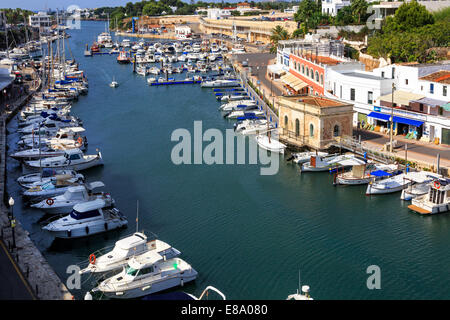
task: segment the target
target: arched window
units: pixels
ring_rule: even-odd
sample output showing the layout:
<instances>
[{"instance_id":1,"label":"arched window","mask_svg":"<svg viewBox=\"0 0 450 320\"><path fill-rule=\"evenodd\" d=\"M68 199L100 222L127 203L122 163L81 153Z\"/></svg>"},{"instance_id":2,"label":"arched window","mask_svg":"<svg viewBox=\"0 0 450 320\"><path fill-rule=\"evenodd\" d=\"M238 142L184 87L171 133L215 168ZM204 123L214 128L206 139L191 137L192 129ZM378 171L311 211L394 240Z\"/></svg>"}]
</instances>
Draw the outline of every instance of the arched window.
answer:
<instances>
[{"instance_id":1,"label":"arched window","mask_svg":"<svg viewBox=\"0 0 450 320\"><path fill-rule=\"evenodd\" d=\"M302 71L303 75L305 72L305 68L303 64L302 65Z\"/></svg>"},{"instance_id":2,"label":"arched window","mask_svg":"<svg viewBox=\"0 0 450 320\"><path fill-rule=\"evenodd\" d=\"M306 76L310 77L309 76L309 70L310 69L306 68Z\"/></svg>"},{"instance_id":3,"label":"arched window","mask_svg":"<svg viewBox=\"0 0 450 320\"><path fill-rule=\"evenodd\" d=\"M298 119L296 119L295 122L295 135L298 136L299 136L299 130L300 124Z\"/></svg>"},{"instance_id":4,"label":"arched window","mask_svg":"<svg viewBox=\"0 0 450 320\"><path fill-rule=\"evenodd\" d=\"M333 136L336 137L340 136L340 129L339 125L336 124L334 127L333 132Z\"/></svg>"},{"instance_id":5,"label":"arched window","mask_svg":"<svg viewBox=\"0 0 450 320\"><path fill-rule=\"evenodd\" d=\"M288 129L288 119L287 115L285 115L284 120L284 125L285 129Z\"/></svg>"},{"instance_id":6,"label":"arched window","mask_svg":"<svg viewBox=\"0 0 450 320\"><path fill-rule=\"evenodd\" d=\"M310 68L310 76L313 80L314 78L314 72L312 68Z\"/></svg>"},{"instance_id":7,"label":"arched window","mask_svg":"<svg viewBox=\"0 0 450 320\"><path fill-rule=\"evenodd\" d=\"M297 70L297 62L294 62L294 69Z\"/></svg>"},{"instance_id":8,"label":"arched window","mask_svg":"<svg viewBox=\"0 0 450 320\"><path fill-rule=\"evenodd\" d=\"M319 74L317 70L315 73L316 82L319 82Z\"/></svg>"},{"instance_id":9,"label":"arched window","mask_svg":"<svg viewBox=\"0 0 450 320\"><path fill-rule=\"evenodd\" d=\"M323 74L321 74L320 77L320 84L323 85Z\"/></svg>"},{"instance_id":10,"label":"arched window","mask_svg":"<svg viewBox=\"0 0 450 320\"><path fill-rule=\"evenodd\" d=\"M314 125L312 124L310 124L310 137L314 137Z\"/></svg>"}]
</instances>

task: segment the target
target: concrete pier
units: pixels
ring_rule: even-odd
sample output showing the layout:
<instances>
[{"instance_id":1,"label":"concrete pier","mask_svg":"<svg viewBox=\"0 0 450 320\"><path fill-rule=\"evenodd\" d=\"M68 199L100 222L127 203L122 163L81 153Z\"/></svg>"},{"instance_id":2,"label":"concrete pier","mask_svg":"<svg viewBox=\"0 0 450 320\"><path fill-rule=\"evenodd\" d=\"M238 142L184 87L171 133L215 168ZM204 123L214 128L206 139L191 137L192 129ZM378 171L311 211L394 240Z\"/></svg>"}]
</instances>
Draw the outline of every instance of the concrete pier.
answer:
<instances>
[{"instance_id":1,"label":"concrete pier","mask_svg":"<svg viewBox=\"0 0 450 320\"><path fill-rule=\"evenodd\" d=\"M0 117L0 200L0 236L1 252L3 256L2 263L11 264L12 268L6 265L0 271L5 272L11 272L14 274L2 274L1 277L6 277L10 280L7 284L2 282L2 286L10 285L15 288L3 288L10 296L1 296L5 299L25 299L29 298L33 299L50 300L71 300L73 296L31 240L28 232L24 229L19 221L15 218L15 225L11 218L6 189L6 161L7 157L6 148L6 125L29 99L31 99L33 93L40 89L40 85L36 88L30 88L30 93L22 96ZM14 229L14 240L13 237L13 227ZM13 245L15 239L15 248Z\"/></svg>"}]
</instances>

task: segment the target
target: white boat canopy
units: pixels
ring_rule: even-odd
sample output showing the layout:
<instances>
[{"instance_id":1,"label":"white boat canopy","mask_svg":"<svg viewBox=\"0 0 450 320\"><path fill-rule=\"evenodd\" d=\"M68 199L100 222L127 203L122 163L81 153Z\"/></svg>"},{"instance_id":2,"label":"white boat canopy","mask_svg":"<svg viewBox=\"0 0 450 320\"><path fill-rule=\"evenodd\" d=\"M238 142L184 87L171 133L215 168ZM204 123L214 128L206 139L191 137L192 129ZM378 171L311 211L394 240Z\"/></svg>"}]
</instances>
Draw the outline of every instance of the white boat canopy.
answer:
<instances>
[{"instance_id":1,"label":"white boat canopy","mask_svg":"<svg viewBox=\"0 0 450 320\"><path fill-rule=\"evenodd\" d=\"M154 264L159 261L163 260L163 257L158 253L154 251L149 251L144 254L138 256L129 261L129 266L134 269L141 269L145 267L150 266Z\"/></svg>"},{"instance_id":2,"label":"white boat canopy","mask_svg":"<svg viewBox=\"0 0 450 320\"><path fill-rule=\"evenodd\" d=\"M75 211L80 212L84 212L96 210L102 208L106 206L105 200L101 199L96 199L94 200L85 202L78 204L76 204L73 208Z\"/></svg>"}]
</instances>

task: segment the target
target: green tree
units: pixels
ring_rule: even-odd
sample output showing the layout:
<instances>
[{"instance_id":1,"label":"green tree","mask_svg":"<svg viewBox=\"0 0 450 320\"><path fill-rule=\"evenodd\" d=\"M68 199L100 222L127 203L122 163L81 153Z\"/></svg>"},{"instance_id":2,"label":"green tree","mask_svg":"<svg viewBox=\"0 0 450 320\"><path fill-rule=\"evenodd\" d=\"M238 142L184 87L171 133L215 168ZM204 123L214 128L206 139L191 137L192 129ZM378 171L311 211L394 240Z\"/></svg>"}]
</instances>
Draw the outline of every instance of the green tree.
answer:
<instances>
[{"instance_id":1,"label":"green tree","mask_svg":"<svg viewBox=\"0 0 450 320\"><path fill-rule=\"evenodd\" d=\"M368 3L364 0L353 0L350 6L351 10L353 15L357 17L357 20L358 24L361 23L361 17L367 14Z\"/></svg>"},{"instance_id":2,"label":"green tree","mask_svg":"<svg viewBox=\"0 0 450 320\"><path fill-rule=\"evenodd\" d=\"M307 29L316 29L322 18L321 7L321 1L317 2L313 0L304 0L300 2L298 11L294 15L294 19L297 23L299 29L300 24L304 22Z\"/></svg>"},{"instance_id":3,"label":"green tree","mask_svg":"<svg viewBox=\"0 0 450 320\"><path fill-rule=\"evenodd\" d=\"M270 39L272 42L272 46L270 51L273 53L276 52L279 40L288 40L290 37L288 31L281 26L279 25L278 25L271 30L271 35Z\"/></svg>"}]
</instances>

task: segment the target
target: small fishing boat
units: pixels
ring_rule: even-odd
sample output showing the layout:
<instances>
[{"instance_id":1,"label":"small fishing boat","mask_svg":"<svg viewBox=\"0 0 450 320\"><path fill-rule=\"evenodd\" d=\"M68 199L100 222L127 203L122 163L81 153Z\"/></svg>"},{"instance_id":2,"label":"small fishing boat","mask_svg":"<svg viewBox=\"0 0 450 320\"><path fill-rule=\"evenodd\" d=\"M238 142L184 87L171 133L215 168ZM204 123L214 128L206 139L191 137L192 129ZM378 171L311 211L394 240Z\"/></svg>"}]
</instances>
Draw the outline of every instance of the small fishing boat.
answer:
<instances>
[{"instance_id":1,"label":"small fishing boat","mask_svg":"<svg viewBox=\"0 0 450 320\"><path fill-rule=\"evenodd\" d=\"M43 229L49 232L56 238L72 239L84 237L113 230L127 226L128 222L125 216L116 208L109 203L106 203L104 199L97 199L95 200L81 203L74 206L72 212L68 215L51 222L44 226Z\"/></svg>"},{"instance_id":2,"label":"small fishing boat","mask_svg":"<svg viewBox=\"0 0 450 320\"><path fill-rule=\"evenodd\" d=\"M118 82L116 81L115 80L113 76L113 80L109 85L110 87L115 88L119 86Z\"/></svg>"},{"instance_id":3,"label":"small fishing boat","mask_svg":"<svg viewBox=\"0 0 450 320\"><path fill-rule=\"evenodd\" d=\"M366 191L366 195L383 194L398 192L408 187L412 182L411 180L407 179L409 173L402 173L397 175L384 179L372 181L369 182Z\"/></svg>"},{"instance_id":4,"label":"small fishing boat","mask_svg":"<svg viewBox=\"0 0 450 320\"><path fill-rule=\"evenodd\" d=\"M352 163L345 164L345 163L341 165L340 162L348 160L353 160L356 158L352 155L336 155L324 157L314 155L310 157L310 161L303 163L301 167L301 171L309 172L313 172L328 171L335 168L342 167L349 167L353 165Z\"/></svg>"},{"instance_id":5,"label":"small fishing boat","mask_svg":"<svg viewBox=\"0 0 450 320\"><path fill-rule=\"evenodd\" d=\"M252 120L248 119L238 123L235 127L235 132L244 135L260 134L262 132L266 132L267 130L267 120L265 119L256 119ZM269 130L274 128L273 124L269 122Z\"/></svg>"},{"instance_id":6,"label":"small fishing boat","mask_svg":"<svg viewBox=\"0 0 450 320\"><path fill-rule=\"evenodd\" d=\"M307 151L305 152L294 153L285 161L293 161L294 163L301 164L310 161L311 156L317 155L315 156L326 157L330 155L326 152L314 151Z\"/></svg>"},{"instance_id":7,"label":"small fishing boat","mask_svg":"<svg viewBox=\"0 0 450 320\"><path fill-rule=\"evenodd\" d=\"M96 193L91 192L96 188L104 187L103 182L97 181L89 183L81 185L69 187L63 194L40 201L31 205L31 207L43 210L44 211L49 214L59 214L70 213L76 204L94 200L97 199L103 199L108 206L115 203L110 194L102 192Z\"/></svg>"},{"instance_id":8,"label":"small fishing boat","mask_svg":"<svg viewBox=\"0 0 450 320\"><path fill-rule=\"evenodd\" d=\"M297 292L294 294L288 296L286 300L315 300L309 295L310 287L307 285L303 285L301 288L301 293L297 288Z\"/></svg>"},{"instance_id":9,"label":"small fishing boat","mask_svg":"<svg viewBox=\"0 0 450 320\"><path fill-rule=\"evenodd\" d=\"M81 270L80 269L80 274L105 272L122 268L127 265L130 258L141 255L147 252L156 252L167 259L174 258L182 253L165 242L157 239L149 239L143 232L135 232L135 233L116 242L114 247L111 251L101 250L105 253L97 252L90 255L91 259L87 267Z\"/></svg>"},{"instance_id":10,"label":"small fishing boat","mask_svg":"<svg viewBox=\"0 0 450 320\"><path fill-rule=\"evenodd\" d=\"M131 62L130 58L127 53L126 51L122 50L121 52L120 50L119 56L117 58L117 62L121 64L129 64Z\"/></svg>"},{"instance_id":11,"label":"small fishing boat","mask_svg":"<svg viewBox=\"0 0 450 320\"><path fill-rule=\"evenodd\" d=\"M421 195L416 197L412 199L412 204L408 206L409 209L420 214L424 215L428 215L442 213L450 211L450 178L439 178L430 183L430 187L427 194Z\"/></svg>"},{"instance_id":12,"label":"small fishing boat","mask_svg":"<svg viewBox=\"0 0 450 320\"><path fill-rule=\"evenodd\" d=\"M129 260L128 265L119 273L101 282L97 287L92 290L93 293L100 292L107 297L124 299L140 297L172 288L178 286L182 286L186 283L195 280L198 274L196 270L192 268L190 264L179 258L166 259L158 253L154 251L149 251L141 255L136 256Z\"/></svg>"},{"instance_id":13,"label":"small fishing boat","mask_svg":"<svg viewBox=\"0 0 450 320\"><path fill-rule=\"evenodd\" d=\"M398 170L398 165L384 165L380 164L366 163L364 161L361 163L356 162L352 167L351 171L345 172L336 172L334 176L334 184L339 185L358 185L367 184L371 181L394 175L396 170Z\"/></svg>"},{"instance_id":14,"label":"small fishing boat","mask_svg":"<svg viewBox=\"0 0 450 320\"><path fill-rule=\"evenodd\" d=\"M47 148L41 149L41 150L37 148L31 148L33 149L28 149L15 152L9 155L13 158L20 161L25 160L33 160L41 158L53 157L60 156L64 155L64 151L60 150L54 150Z\"/></svg>"},{"instance_id":15,"label":"small fishing boat","mask_svg":"<svg viewBox=\"0 0 450 320\"><path fill-rule=\"evenodd\" d=\"M63 169L84 170L99 165L103 165L103 160L100 152L95 155L84 155L81 149L71 149L65 150L65 154L62 156L46 158L40 159L42 160L27 161L23 162L26 168L38 170L42 167L43 168Z\"/></svg>"}]
</instances>

